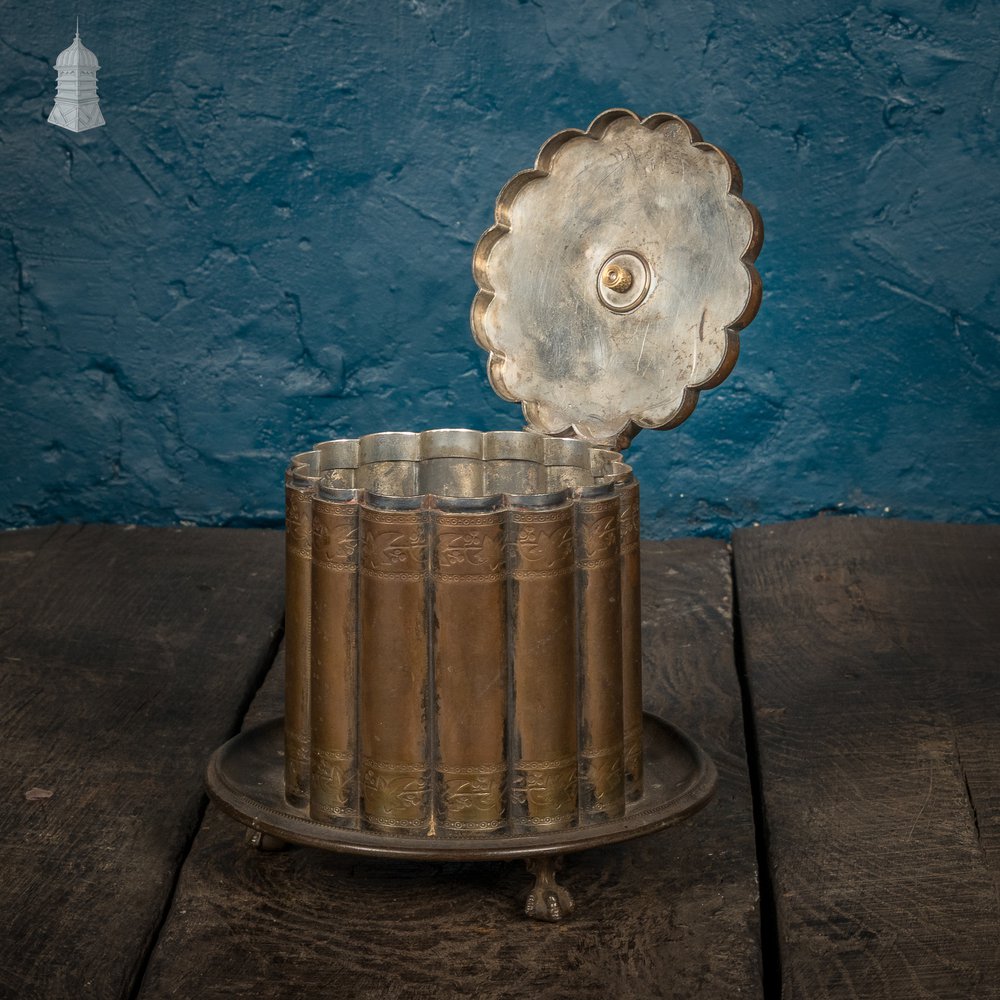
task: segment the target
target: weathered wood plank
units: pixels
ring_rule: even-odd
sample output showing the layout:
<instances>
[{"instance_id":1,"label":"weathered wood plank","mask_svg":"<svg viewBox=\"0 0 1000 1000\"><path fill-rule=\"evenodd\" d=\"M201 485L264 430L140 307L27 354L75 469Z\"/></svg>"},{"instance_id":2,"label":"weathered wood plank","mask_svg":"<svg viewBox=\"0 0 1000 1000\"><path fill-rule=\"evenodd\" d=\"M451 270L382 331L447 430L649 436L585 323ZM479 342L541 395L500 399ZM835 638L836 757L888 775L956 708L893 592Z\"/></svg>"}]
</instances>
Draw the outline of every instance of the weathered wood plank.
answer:
<instances>
[{"instance_id":1,"label":"weathered wood plank","mask_svg":"<svg viewBox=\"0 0 1000 1000\"><path fill-rule=\"evenodd\" d=\"M717 541L693 540L645 546L644 579L647 707L690 731L714 756L721 774L719 798L707 811L678 827L639 841L570 857L562 879L576 897L577 912L563 925L541 925L518 916L518 904L531 884L521 865L371 861L299 848L277 856L256 854L243 847L241 829L211 806L187 860L167 923L154 952L140 994L142 999L247 995L296 998L339 996L357 998L446 997L515 998L705 997L760 997L760 980L755 853L739 691L733 660L728 549ZM280 677L275 669L257 698L249 723L281 713Z\"/></svg>"},{"instance_id":2,"label":"weathered wood plank","mask_svg":"<svg viewBox=\"0 0 1000 1000\"><path fill-rule=\"evenodd\" d=\"M826 518L737 532L734 544L742 635L757 734L785 998L980 998L1000 996L1000 868L997 863L1000 840L1000 642L1000 528Z\"/></svg>"},{"instance_id":3,"label":"weathered wood plank","mask_svg":"<svg viewBox=\"0 0 1000 1000\"><path fill-rule=\"evenodd\" d=\"M131 995L167 906L180 862L196 828L203 803L203 763L211 748L235 729L258 678L272 658L283 611L282 538L279 532L157 528L63 527L0 533L0 854L0 995L7 997L92 997L108 1000Z\"/></svg>"}]
</instances>

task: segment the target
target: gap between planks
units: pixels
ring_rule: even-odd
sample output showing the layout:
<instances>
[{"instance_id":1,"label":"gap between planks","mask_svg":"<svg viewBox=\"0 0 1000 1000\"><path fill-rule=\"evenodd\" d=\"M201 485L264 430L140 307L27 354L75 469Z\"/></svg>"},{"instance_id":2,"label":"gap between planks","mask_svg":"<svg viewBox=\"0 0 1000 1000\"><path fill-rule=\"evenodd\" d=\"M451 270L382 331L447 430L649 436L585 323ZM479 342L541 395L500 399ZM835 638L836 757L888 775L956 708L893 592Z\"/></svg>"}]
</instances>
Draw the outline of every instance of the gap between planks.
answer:
<instances>
[{"instance_id":1,"label":"gap between planks","mask_svg":"<svg viewBox=\"0 0 1000 1000\"><path fill-rule=\"evenodd\" d=\"M761 961L763 1000L781 1000L781 958L778 934L778 926L765 803L763 795L763 772L743 641L739 592L733 547L729 544L732 590L733 656L741 695L747 765L751 790L758 879Z\"/></svg>"},{"instance_id":2,"label":"gap between planks","mask_svg":"<svg viewBox=\"0 0 1000 1000\"><path fill-rule=\"evenodd\" d=\"M201 829L210 803L207 793L203 794L196 821L193 825L177 861L166 898L157 923L152 929L138 968L128 1000L137 1000L141 992L149 962L172 909L184 864ZM226 735L225 742L237 735L242 729L251 707L275 665L284 640L285 624L283 616L268 650L250 684L247 688L236 712L234 724Z\"/></svg>"}]
</instances>

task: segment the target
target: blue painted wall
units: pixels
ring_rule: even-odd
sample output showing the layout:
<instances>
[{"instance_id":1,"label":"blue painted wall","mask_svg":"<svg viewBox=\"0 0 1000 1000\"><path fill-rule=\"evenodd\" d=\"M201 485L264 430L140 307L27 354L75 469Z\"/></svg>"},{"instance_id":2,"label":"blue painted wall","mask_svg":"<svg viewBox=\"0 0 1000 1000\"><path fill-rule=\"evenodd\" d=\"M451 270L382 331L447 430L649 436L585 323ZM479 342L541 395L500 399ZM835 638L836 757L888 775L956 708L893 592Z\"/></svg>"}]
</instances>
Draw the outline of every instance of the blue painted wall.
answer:
<instances>
[{"instance_id":1,"label":"blue painted wall","mask_svg":"<svg viewBox=\"0 0 1000 1000\"><path fill-rule=\"evenodd\" d=\"M676 432L640 434L631 452L644 486L644 531L651 536L727 532L733 525L803 516L825 508L976 522L996 517L1000 506L1000 305L997 4L969 2L731 2L373 2L81 3L82 40L98 54L105 128L77 135L49 126L56 54L71 41L74 7L52 0L6 4L0 30L0 526L61 520L278 524L282 469L289 454L325 437L438 426L518 428L520 411L492 395L468 327L471 248L491 220L493 197L550 134L613 106L684 114L737 159L765 220L764 305L747 333L737 370Z\"/></svg>"}]
</instances>

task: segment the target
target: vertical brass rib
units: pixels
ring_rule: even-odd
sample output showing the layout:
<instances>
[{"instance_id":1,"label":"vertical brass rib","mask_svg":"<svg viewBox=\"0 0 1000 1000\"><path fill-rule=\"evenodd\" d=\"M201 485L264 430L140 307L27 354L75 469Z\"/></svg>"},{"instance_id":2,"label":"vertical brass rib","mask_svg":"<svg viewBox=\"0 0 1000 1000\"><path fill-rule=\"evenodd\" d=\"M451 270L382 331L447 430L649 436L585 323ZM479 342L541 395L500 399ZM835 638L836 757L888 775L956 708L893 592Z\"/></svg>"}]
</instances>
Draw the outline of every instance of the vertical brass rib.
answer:
<instances>
[{"instance_id":1,"label":"vertical brass rib","mask_svg":"<svg viewBox=\"0 0 1000 1000\"><path fill-rule=\"evenodd\" d=\"M639 485L634 479L620 487L621 503L622 590L622 630L624 758L627 800L634 801L642 797L643 780L642 731L642 669L639 516Z\"/></svg>"},{"instance_id":2,"label":"vertical brass rib","mask_svg":"<svg viewBox=\"0 0 1000 1000\"><path fill-rule=\"evenodd\" d=\"M317 498L313 502L312 616L310 708L311 732L310 816L315 819L351 828L357 827L359 802L356 718L357 687L358 561L358 501L332 502Z\"/></svg>"},{"instance_id":3,"label":"vertical brass rib","mask_svg":"<svg viewBox=\"0 0 1000 1000\"><path fill-rule=\"evenodd\" d=\"M577 592L578 609L580 814L582 824L621 817L625 812L623 720L623 694L621 613L620 496L612 492L608 497L593 500L579 499L576 504Z\"/></svg>"}]
</instances>

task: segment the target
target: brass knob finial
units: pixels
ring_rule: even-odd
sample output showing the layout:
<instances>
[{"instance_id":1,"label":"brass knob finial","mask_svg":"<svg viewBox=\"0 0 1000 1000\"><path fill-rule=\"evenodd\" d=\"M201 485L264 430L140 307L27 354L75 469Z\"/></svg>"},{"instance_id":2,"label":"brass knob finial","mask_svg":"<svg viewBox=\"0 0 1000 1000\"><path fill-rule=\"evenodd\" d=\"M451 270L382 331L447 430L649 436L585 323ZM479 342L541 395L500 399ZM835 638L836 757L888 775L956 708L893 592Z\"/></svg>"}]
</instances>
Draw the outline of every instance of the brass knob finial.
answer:
<instances>
[{"instance_id":1,"label":"brass knob finial","mask_svg":"<svg viewBox=\"0 0 1000 1000\"><path fill-rule=\"evenodd\" d=\"M631 287L633 283L633 275L629 270L618 264L610 264L604 270L601 277L602 283L608 288L614 291L622 293L628 291Z\"/></svg>"}]
</instances>

